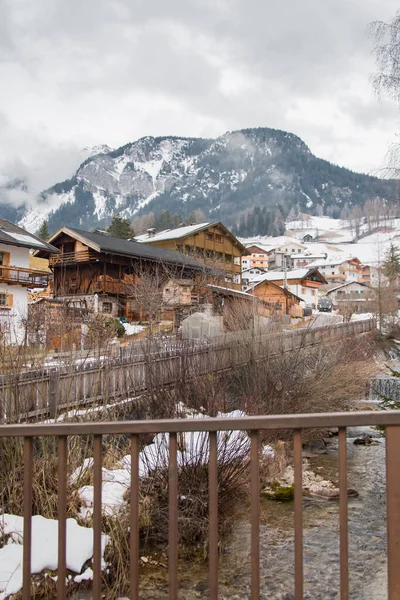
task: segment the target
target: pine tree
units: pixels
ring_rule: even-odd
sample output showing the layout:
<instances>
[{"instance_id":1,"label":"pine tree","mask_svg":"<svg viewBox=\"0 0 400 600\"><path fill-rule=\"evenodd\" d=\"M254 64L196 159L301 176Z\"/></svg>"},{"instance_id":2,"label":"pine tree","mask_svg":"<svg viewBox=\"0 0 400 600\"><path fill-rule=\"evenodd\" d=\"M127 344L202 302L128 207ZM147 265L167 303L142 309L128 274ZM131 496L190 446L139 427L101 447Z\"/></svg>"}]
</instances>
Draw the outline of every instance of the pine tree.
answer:
<instances>
[{"instance_id":1,"label":"pine tree","mask_svg":"<svg viewBox=\"0 0 400 600\"><path fill-rule=\"evenodd\" d=\"M48 222L45 220L44 220L37 233L37 237L38 237L44 241L48 241L46 240L50 237L48 227Z\"/></svg>"},{"instance_id":2,"label":"pine tree","mask_svg":"<svg viewBox=\"0 0 400 600\"><path fill-rule=\"evenodd\" d=\"M391 283L395 282L400 275L400 256L398 247L391 243L384 260L382 268L384 275L388 278Z\"/></svg>"},{"instance_id":3,"label":"pine tree","mask_svg":"<svg viewBox=\"0 0 400 600\"><path fill-rule=\"evenodd\" d=\"M114 215L112 219L112 224L108 227L107 232L111 234L112 236L117 237L123 239L129 239L134 236L134 232L131 226L129 219L125 219L118 215Z\"/></svg>"}]
</instances>

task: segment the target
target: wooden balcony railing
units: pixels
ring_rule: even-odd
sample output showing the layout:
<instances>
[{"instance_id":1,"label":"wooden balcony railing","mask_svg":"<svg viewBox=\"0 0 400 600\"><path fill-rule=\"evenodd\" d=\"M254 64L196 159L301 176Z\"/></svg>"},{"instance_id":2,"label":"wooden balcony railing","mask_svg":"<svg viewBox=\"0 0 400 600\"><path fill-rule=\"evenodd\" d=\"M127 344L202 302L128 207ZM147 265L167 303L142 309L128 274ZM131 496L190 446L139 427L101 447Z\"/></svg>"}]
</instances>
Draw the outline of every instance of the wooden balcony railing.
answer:
<instances>
[{"instance_id":1,"label":"wooden balcony railing","mask_svg":"<svg viewBox=\"0 0 400 600\"><path fill-rule=\"evenodd\" d=\"M50 266L71 264L79 262L85 262L94 261L98 259L98 254L90 249L84 251L64 253L58 254L54 254L50 257L49 262Z\"/></svg>"},{"instance_id":2,"label":"wooden balcony railing","mask_svg":"<svg viewBox=\"0 0 400 600\"><path fill-rule=\"evenodd\" d=\"M218 439L222 431L245 431L249 434L248 456L250 515L250 539L242 542L249 545L248 571L251 576L251 599L256 600L268 597L261 588L260 565L262 560L260 538L260 474L261 436L265 430L290 430L293 436L294 498L294 592L293 599L302 600L305 596L303 525L303 431L309 429L338 427L339 517L338 521L339 553L337 561L339 567L340 599L347 600L349 596L349 519L347 477L347 427L382 426L386 431L386 505L388 541L385 550L387 557L387 591L382 584L381 597L396 600L400 599L400 476L400 411L370 412L253 416L238 418L182 419L105 422L34 424L0 426L0 438L24 437L23 477L24 481L23 512L23 600L32 598L32 517L34 509L32 489L42 486L34 469L34 438L50 436L56 438L58 445L58 517L57 600L66 600L68 587L66 546L67 540L68 441L70 436L93 436L94 505L93 510L93 576L92 599L97 600L103 599L102 578L102 492L103 436L123 435L131 439L130 524L130 560L126 562L130 577L130 600L139 600L141 586L139 532L140 479L139 468L139 436L145 434L168 433L169 447L168 452L168 525L169 529L168 558L168 596L170 600L177 600L180 589L178 572L179 524L179 433L184 432L204 432L209 438L208 483L208 563L208 598L218 600L220 542L218 528L219 517L218 510L219 484ZM332 557L326 553L326 567L332 569ZM314 565L315 573L320 565Z\"/></svg>"},{"instance_id":3,"label":"wooden balcony railing","mask_svg":"<svg viewBox=\"0 0 400 600\"><path fill-rule=\"evenodd\" d=\"M6 266L0 265L0 282L9 284L10 285L22 285L31 288L43 288L48 286L49 278L53 275L49 272L12 266Z\"/></svg>"}]
</instances>

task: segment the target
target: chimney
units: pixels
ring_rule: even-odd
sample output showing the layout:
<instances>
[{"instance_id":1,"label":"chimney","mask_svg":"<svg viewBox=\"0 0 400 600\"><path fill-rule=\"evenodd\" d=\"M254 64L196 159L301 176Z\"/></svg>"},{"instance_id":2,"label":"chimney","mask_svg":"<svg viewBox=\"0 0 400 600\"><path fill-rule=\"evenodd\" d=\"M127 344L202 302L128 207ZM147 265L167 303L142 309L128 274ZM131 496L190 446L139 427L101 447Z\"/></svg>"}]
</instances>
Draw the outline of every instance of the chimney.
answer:
<instances>
[{"instance_id":1,"label":"chimney","mask_svg":"<svg viewBox=\"0 0 400 600\"><path fill-rule=\"evenodd\" d=\"M150 238L154 237L156 232L155 228L149 228L148 230L147 228L147 233L149 238Z\"/></svg>"}]
</instances>

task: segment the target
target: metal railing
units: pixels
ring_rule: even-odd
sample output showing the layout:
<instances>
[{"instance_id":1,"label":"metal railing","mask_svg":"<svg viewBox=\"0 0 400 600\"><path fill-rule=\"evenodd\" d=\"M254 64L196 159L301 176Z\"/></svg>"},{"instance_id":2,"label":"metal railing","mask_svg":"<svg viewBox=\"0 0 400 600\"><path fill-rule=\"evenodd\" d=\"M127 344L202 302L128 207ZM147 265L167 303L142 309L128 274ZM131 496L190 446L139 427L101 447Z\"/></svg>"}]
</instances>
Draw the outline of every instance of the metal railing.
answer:
<instances>
[{"instance_id":1,"label":"metal railing","mask_svg":"<svg viewBox=\"0 0 400 600\"><path fill-rule=\"evenodd\" d=\"M147 421L22 425L0 426L0 437L24 436L23 577L23 600L31 599L32 490L33 482L33 438L40 436L55 436L58 440L58 565L57 600L66 600L66 537L68 436L77 435L94 436L93 581L93 600L100 600L102 593L101 559L102 511L102 435L131 435L130 540L130 600L139 600L139 435L146 433L169 433L169 523L168 556L169 600L178 598L178 550L179 542L178 519L178 498L179 476L177 456L177 434L184 432L209 432L209 476L208 480L209 506L209 550L208 559L209 599L218 600L218 566L219 560L218 543L218 470L217 431L247 431L250 436L250 453L251 553L249 569L251 573L251 600L260 600L260 432L267 430L292 430L294 445L294 537L295 559L294 566L295 600L302 600L304 591L303 558L302 429L339 427L339 521L340 543L340 599L345 600L349 598L348 505L346 427L381 426L386 428L387 526L388 600L400 600L400 471L400 411L377 412L365 412L264 416L233 418L183 419Z\"/></svg>"},{"instance_id":2,"label":"metal railing","mask_svg":"<svg viewBox=\"0 0 400 600\"><path fill-rule=\"evenodd\" d=\"M0 265L0 282L5 283L22 285L33 288L34 287L47 287L49 280L52 275L50 272L13 266L8 266Z\"/></svg>"}]
</instances>

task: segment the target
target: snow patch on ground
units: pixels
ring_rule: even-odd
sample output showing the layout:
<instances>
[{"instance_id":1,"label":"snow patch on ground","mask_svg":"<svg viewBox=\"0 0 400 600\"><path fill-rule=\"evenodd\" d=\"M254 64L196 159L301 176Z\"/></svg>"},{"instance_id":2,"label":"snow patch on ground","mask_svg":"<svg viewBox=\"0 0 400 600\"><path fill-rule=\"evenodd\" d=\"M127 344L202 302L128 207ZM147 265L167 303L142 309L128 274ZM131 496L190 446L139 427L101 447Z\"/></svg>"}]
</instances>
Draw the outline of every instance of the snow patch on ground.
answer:
<instances>
[{"instance_id":1,"label":"snow patch on ground","mask_svg":"<svg viewBox=\"0 0 400 600\"><path fill-rule=\"evenodd\" d=\"M15 515L3 514L0 518L0 529L5 535L10 536L9 543L0 549L0 600L4 599L9 595L17 593L22 587L23 539L23 518ZM38 516L32 516L32 552L31 573L36 574L46 570L55 571L58 567L58 521ZM79 574L87 560L91 559L93 555L93 529L79 526L75 519L67 519L67 540L66 557L67 569ZM102 534L102 554L108 542L108 536Z\"/></svg>"},{"instance_id":2,"label":"snow patch on ground","mask_svg":"<svg viewBox=\"0 0 400 600\"><path fill-rule=\"evenodd\" d=\"M145 329L143 326L137 325L132 325L128 323L123 323L126 335L134 335L139 333Z\"/></svg>"}]
</instances>

